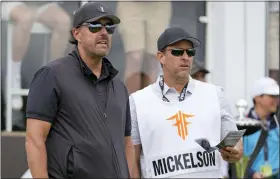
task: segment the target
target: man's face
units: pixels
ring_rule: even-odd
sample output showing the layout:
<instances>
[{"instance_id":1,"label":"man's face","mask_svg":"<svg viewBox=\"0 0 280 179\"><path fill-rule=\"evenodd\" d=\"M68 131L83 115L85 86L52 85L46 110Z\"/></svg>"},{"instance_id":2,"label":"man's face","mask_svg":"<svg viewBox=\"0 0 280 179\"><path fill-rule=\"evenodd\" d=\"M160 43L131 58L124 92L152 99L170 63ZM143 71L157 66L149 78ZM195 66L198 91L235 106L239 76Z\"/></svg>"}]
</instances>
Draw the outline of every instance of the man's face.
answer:
<instances>
[{"instance_id":1,"label":"man's face","mask_svg":"<svg viewBox=\"0 0 280 179\"><path fill-rule=\"evenodd\" d=\"M187 78L190 72L191 67L193 60L193 56L191 55L194 51L193 47L191 42L187 41L183 40L185 41L180 41L165 48L163 52L158 52L157 57L157 58L163 66L163 69L168 73L178 78ZM187 48L189 52L189 56L186 52ZM184 51L182 55L182 50Z\"/></svg>"},{"instance_id":2,"label":"man's face","mask_svg":"<svg viewBox=\"0 0 280 179\"><path fill-rule=\"evenodd\" d=\"M259 96L255 98L257 104L262 108L269 113L273 113L277 111L277 109L279 102L279 96L267 95L261 95L263 96Z\"/></svg>"},{"instance_id":3,"label":"man's face","mask_svg":"<svg viewBox=\"0 0 280 179\"><path fill-rule=\"evenodd\" d=\"M193 75L193 78L199 81L206 82L205 75L206 77L206 73L200 71L196 73Z\"/></svg>"},{"instance_id":4,"label":"man's face","mask_svg":"<svg viewBox=\"0 0 280 179\"><path fill-rule=\"evenodd\" d=\"M107 55L111 47L112 34L108 33L108 32L104 26L111 27L115 26L111 23L111 21L107 19L101 19L95 22L87 23L74 30L75 37L78 41L78 44L82 46L85 50L88 55L95 56L103 57ZM101 29L99 28L103 26Z\"/></svg>"}]
</instances>

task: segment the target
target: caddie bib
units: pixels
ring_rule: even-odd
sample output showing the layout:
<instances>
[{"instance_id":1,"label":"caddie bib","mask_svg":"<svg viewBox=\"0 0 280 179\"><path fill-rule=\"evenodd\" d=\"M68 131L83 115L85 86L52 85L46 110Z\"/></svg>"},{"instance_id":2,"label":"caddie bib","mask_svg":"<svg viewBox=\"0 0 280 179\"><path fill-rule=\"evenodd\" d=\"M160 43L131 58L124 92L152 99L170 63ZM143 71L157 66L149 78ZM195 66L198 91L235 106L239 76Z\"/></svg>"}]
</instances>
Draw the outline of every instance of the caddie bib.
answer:
<instances>
[{"instance_id":1,"label":"caddie bib","mask_svg":"<svg viewBox=\"0 0 280 179\"><path fill-rule=\"evenodd\" d=\"M163 101L161 97L156 92L154 84L147 87L133 94L134 101L136 106L136 110L140 135L142 144L142 154L141 159L142 165L141 169L143 178L187 178L198 177L203 178L207 177L216 178L220 178L220 165L221 157L219 151L215 151L211 153L207 152L194 141L198 138L207 138L212 146L218 144L220 140L221 122L219 102L216 88L214 85L203 83L193 80L195 84L193 92L190 96L183 101L177 102L169 102Z\"/></svg>"}]
</instances>

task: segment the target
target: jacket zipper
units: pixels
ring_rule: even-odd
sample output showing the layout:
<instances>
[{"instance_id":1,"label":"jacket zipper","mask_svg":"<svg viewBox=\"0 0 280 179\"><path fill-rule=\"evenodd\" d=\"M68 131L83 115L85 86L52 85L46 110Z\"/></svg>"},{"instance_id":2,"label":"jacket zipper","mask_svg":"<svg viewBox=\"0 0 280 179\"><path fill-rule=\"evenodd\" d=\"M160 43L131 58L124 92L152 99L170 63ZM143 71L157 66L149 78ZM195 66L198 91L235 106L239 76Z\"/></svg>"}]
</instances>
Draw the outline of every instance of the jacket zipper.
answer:
<instances>
[{"instance_id":1,"label":"jacket zipper","mask_svg":"<svg viewBox=\"0 0 280 179\"><path fill-rule=\"evenodd\" d=\"M110 137L108 136L107 132L104 131L108 131L108 129L105 124L104 122L105 121L101 119L101 120L99 119L97 120L101 123L99 123L101 126L102 131L104 134L107 140L111 145L112 147L112 141ZM120 178L118 174L118 171L116 167L117 167L115 159L115 149L113 145L113 152L114 150L113 155L113 161L114 165L115 175L116 178Z\"/></svg>"},{"instance_id":2,"label":"jacket zipper","mask_svg":"<svg viewBox=\"0 0 280 179\"><path fill-rule=\"evenodd\" d=\"M112 143L111 144L113 149L113 155L114 159L113 157L114 166L117 177L118 178L120 178L120 168L118 160L116 153L116 150L111 137L110 136L108 140ZM105 121L102 120L105 129L110 132L110 130L106 127L109 126L105 124L107 124L107 115L106 110L107 112L107 106L109 98L109 85L113 82L111 81L110 81L107 86L106 88L106 92L107 98L105 105L104 114L103 113L105 120Z\"/></svg>"}]
</instances>

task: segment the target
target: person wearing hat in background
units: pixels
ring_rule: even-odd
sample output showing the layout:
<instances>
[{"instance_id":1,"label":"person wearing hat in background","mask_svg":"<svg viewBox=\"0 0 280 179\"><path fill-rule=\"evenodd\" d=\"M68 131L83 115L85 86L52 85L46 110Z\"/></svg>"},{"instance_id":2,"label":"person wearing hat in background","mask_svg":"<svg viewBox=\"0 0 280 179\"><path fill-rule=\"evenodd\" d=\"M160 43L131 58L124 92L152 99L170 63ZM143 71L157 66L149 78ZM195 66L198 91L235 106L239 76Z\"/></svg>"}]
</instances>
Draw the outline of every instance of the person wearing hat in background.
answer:
<instances>
[{"instance_id":1,"label":"person wearing hat in background","mask_svg":"<svg viewBox=\"0 0 280 179\"><path fill-rule=\"evenodd\" d=\"M116 7L116 11L119 16L122 20L122 22L119 26L119 34L123 41L124 49L125 53L124 68L124 81L130 94L149 85L155 81L157 77L158 70L158 64L155 55L156 47L156 43L157 39L161 33L161 31L169 26L172 15L172 2L169 0L162 1L156 0L154 1L118 1ZM130 28L133 27L133 30Z\"/></svg>"},{"instance_id":2,"label":"person wearing hat in background","mask_svg":"<svg viewBox=\"0 0 280 179\"><path fill-rule=\"evenodd\" d=\"M275 80L271 78L267 77L263 77L256 81L253 86L252 95L254 106L250 110L247 117L254 119L262 121L264 125L268 128L268 135L265 141L264 145L262 149L257 156L252 166L249 174L249 178L264 178L266 174L261 172L262 168L266 168L268 172L268 175L273 175L278 176L275 178L280 178L279 171L279 120L276 115L279 105L279 86ZM244 155L249 156L253 151L260 136L261 130L258 131L250 135L243 137L244 147Z\"/></svg>"},{"instance_id":3,"label":"person wearing hat in background","mask_svg":"<svg viewBox=\"0 0 280 179\"><path fill-rule=\"evenodd\" d=\"M73 22L73 26L71 30L71 43L75 44L74 50L69 55L51 62L46 65L37 71L31 85L28 97L26 116L27 120L26 147L28 163L33 178L75 178L79 179L100 178L130 178L131 165L134 150L131 138L131 126L130 111L128 93L123 82L115 78L118 72L105 56L107 55L111 47L112 35L115 31L116 25L120 23L120 19L111 13L111 9L98 2L89 2L84 5L74 12Z\"/></svg>"},{"instance_id":4,"label":"person wearing hat in background","mask_svg":"<svg viewBox=\"0 0 280 179\"><path fill-rule=\"evenodd\" d=\"M203 82L206 82L205 76L210 72L198 61L194 59L193 62L191 72L190 74L192 78Z\"/></svg>"},{"instance_id":5,"label":"person wearing hat in background","mask_svg":"<svg viewBox=\"0 0 280 179\"><path fill-rule=\"evenodd\" d=\"M208 153L194 141L195 139L202 138L207 138L212 146L217 144L226 136L229 131L237 131L237 127L235 123L227 102L224 98L224 91L219 87L198 81L191 78L190 73L193 60L196 50L194 49L200 45L200 40L190 36L184 29L177 27L172 27L166 29L160 36L157 42L158 52L156 53L157 59L162 64L163 75L159 76L156 82L143 89L136 92L130 95L130 100L132 127L132 137L135 148L135 164L133 172L133 178L138 178L141 174L143 178L152 178L156 177L165 178L190 178L197 177L206 178L210 176L214 178L221 178L220 165L220 157L229 162L236 162L242 157L242 141L239 141L238 145L209 153Z\"/></svg>"}]
</instances>

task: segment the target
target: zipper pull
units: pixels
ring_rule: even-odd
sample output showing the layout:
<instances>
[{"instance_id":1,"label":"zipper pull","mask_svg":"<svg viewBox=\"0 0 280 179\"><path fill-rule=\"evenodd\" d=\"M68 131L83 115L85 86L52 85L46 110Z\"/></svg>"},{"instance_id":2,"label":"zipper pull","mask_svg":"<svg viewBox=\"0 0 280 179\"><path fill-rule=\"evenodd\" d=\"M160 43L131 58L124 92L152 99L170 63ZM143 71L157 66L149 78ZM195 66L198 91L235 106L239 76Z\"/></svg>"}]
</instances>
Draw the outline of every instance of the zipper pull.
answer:
<instances>
[{"instance_id":1,"label":"zipper pull","mask_svg":"<svg viewBox=\"0 0 280 179\"><path fill-rule=\"evenodd\" d=\"M105 112L104 115L105 119L107 119L107 116Z\"/></svg>"}]
</instances>

